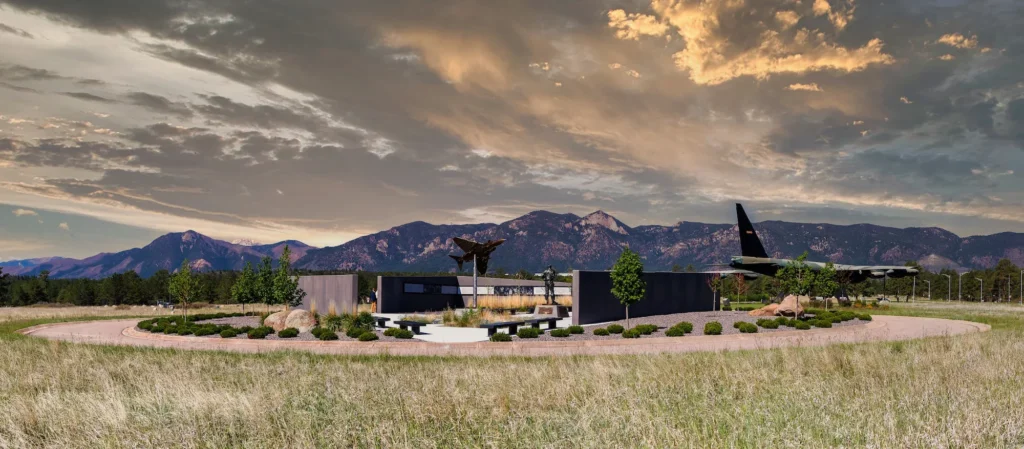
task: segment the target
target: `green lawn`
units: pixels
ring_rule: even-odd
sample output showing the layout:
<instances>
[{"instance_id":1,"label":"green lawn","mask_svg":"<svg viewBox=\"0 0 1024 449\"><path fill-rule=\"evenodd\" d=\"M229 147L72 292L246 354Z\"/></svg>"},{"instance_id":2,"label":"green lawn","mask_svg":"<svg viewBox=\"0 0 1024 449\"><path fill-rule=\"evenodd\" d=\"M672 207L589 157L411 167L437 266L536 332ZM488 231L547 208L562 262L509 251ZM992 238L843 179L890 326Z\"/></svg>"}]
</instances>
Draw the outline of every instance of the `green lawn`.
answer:
<instances>
[{"instance_id":1,"label":"green lawn","mask_svg":"<svg viewBox=\"0 0 1024 449\"><path fill-rule=\"evenodd\" d=\"M902 342L773 350L652 356L615 356L552 358L423 358L322 356L296 352L258 355L79 345L22 337L12 331L48 319L0 323L0 447L52 446L63 447L562 447L1020 447L1024 441L1024 310L1018 306L911 304L871 313L947 317L984 322L994 326L990 333Z\"/></svg>"}]
</instances>

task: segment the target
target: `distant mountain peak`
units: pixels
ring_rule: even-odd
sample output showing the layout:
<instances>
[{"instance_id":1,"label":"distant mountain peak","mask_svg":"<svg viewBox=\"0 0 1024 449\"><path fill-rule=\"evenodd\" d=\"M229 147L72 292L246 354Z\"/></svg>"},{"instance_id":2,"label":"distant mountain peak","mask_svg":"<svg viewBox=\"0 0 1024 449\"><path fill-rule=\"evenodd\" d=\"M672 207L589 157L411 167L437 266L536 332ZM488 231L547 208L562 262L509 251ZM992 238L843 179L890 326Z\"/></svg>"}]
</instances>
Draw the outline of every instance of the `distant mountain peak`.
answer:
<instances>
[{"instance_id":1,"label":"distant mountain peak","mask_svg":"<svg viewBox=\"0 0 1024 449\"><path fill-rule=\"evenodd\" d=\"M604 227L614 232L625 235L629 234L628 230L629 228L613 216L607 213L602 210L598 210L582 218L580 223L591 225Z\"/></svg>"},{"instance_id":2,"label":"distant mountain peak","mask_svg":"<svg viewBox=\"0 0 1024 449\"><path fill-rule=\"evenodd\" d=\"M232 244L249 247L258 246L262 244L254 240L245 238L241 238L237 239L231 241Z\"/></svg>"}]
</instances>

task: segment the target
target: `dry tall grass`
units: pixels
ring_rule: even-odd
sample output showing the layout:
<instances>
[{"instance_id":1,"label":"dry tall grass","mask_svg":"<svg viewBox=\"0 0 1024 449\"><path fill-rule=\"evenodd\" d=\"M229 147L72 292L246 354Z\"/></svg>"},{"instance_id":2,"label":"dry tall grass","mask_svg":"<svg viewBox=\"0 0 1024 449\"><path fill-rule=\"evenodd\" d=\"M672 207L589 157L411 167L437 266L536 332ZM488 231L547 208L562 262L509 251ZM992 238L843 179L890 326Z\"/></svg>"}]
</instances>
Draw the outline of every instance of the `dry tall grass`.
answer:
<instances>
[{"instance_id":1,"label":"dry tall grass","mask_svg":"<svg viewBox=\"0 0 1024 449\"><path fill-rule=\"evenodd\" d=\"M290 353L256 355L77 345L0 335L0 447L545 447L970 447L981 448L1020 447L1024 442L1024 323L1018 313L991 309L976 315L994 324L990 333L904 342L755 351L654 356L618 356L520 359L345 357ZM910 309L913 314L949 314L944 310Z\"/></svg>"},{"instance_id":2,"label":"dry tall grass","mask_svg":"<svg viewBox=\"0 0 1024 449\"><path fill-rule=\"evenodd\" d=\"M531 308L537 305L542 305L546 303L543 295L478 295L478 299L479 307L497 309L513 310L526 307ZM572 307L572 296L556 296L555 300L557 304ZM466 302L472 301L472 296L468 295L464 297Z\"/></svg>"},{"instance_id":3,"label":"dry tall grass","mask_svg":"<svg viewBox=\"0 0 1024 449\"><path fill-rule=\"evenodd\" d=\"M67 307L24 307L8 308L0 307L0 323L14 321L45 319L58 319L88 317L106 318L111 317L160 316L181 315L183 310L179 307L174 310L151 306L95 306L83 307L69 306ZM241 312L241 305L221 305L220 308L213 306L193 309L189 308L188 314L211 313L236 313ZM245 311L266 311L266 307L262 305L247 305ZM271 310L280 309L275 306Z\"/></svg>"}]
</instances>

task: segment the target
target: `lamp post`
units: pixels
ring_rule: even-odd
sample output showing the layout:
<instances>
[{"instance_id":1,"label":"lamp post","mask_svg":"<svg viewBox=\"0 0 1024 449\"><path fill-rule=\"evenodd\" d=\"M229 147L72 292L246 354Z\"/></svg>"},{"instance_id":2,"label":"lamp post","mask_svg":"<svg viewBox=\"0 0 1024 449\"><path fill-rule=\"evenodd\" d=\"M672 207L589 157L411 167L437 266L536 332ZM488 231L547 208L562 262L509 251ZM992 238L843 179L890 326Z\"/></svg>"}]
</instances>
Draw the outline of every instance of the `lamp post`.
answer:
<instances>
[{"instance_id":1,"label":"lamp post","mask_svg":"<svg viewBox=\"0 0 1024 449\"><path fill-rule=\"evenodd\" d=\"M911 299L912 297L915 301L916 299L916 275L913 279L912 286L912 290Z\"/></svg>"},{"instance_id":2,"label":"lamp post","mask_svg":"<svg viewBox=\"0 0 1024 449\"><path fill-rule=\"evenodd\" d=\"M981 278L976 278L977 281L978 279L980 283L979 290L979 300L984 303L983 290L983 279Z\"/></svg>"},{"instance_id":3,"label":"lamp post","mask_svg":"<svg viewBox=\"0 0 1024 449\"><path fill-rule=\"evenodd\" d=\"M1022 270L1020 274L1020 295L1019 297L1021 306L1022 305L1024 305L1024 270Z\"/></svg>"},{"instance_id":4,"label":"lamp post","mask_svg":"<svg viewBox=\"0 0 1024 449\"><path fill-rule=\"evenodd\" d=\"M947 287L948 285L947 291L948 289L947 296L947 302L950 301L951 297L951 275L947 274L940 274L943 276L947 277ZM1021 272L1024 273L1024 271Z\"/></svg>"},{"instance_id":5,"label":"lamp post","mask_svg":"<svg viewBox=\"0 0 1024 449\"><path fill-rule=\"evenodd\" d=\"M928 298L930 302L931 300L931 281L929 280L925 280L925 281L928 285Z\"/></svg>"}]
</instances>

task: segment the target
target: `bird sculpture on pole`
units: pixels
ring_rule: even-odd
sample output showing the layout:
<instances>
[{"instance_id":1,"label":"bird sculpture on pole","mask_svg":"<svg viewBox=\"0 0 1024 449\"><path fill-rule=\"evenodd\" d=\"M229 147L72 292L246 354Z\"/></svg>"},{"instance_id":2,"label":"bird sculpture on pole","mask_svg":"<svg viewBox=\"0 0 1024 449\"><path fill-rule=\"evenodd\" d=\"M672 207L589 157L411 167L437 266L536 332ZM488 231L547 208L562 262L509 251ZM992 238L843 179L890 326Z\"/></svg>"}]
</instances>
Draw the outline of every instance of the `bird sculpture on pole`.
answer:
<instances>
[{"instance_id":1,"label":"bird sculpture on pole","mask_svg":"<svg viewBox=\"0 0 1024 449\"><path fill-rule=\"evenodd\" d=\"M490 256L498 246L505 242L505 239L489 240L483 243L480 243L458 237L454 237L453 242L463 250L464 254L460 256L456 255L448 255L457 262L460 273L462 271L464 263L472 261L474 265L473 276L473 307L477 306L478 275L484 275L486 272Z\"/></svg>"}]
</instances>

